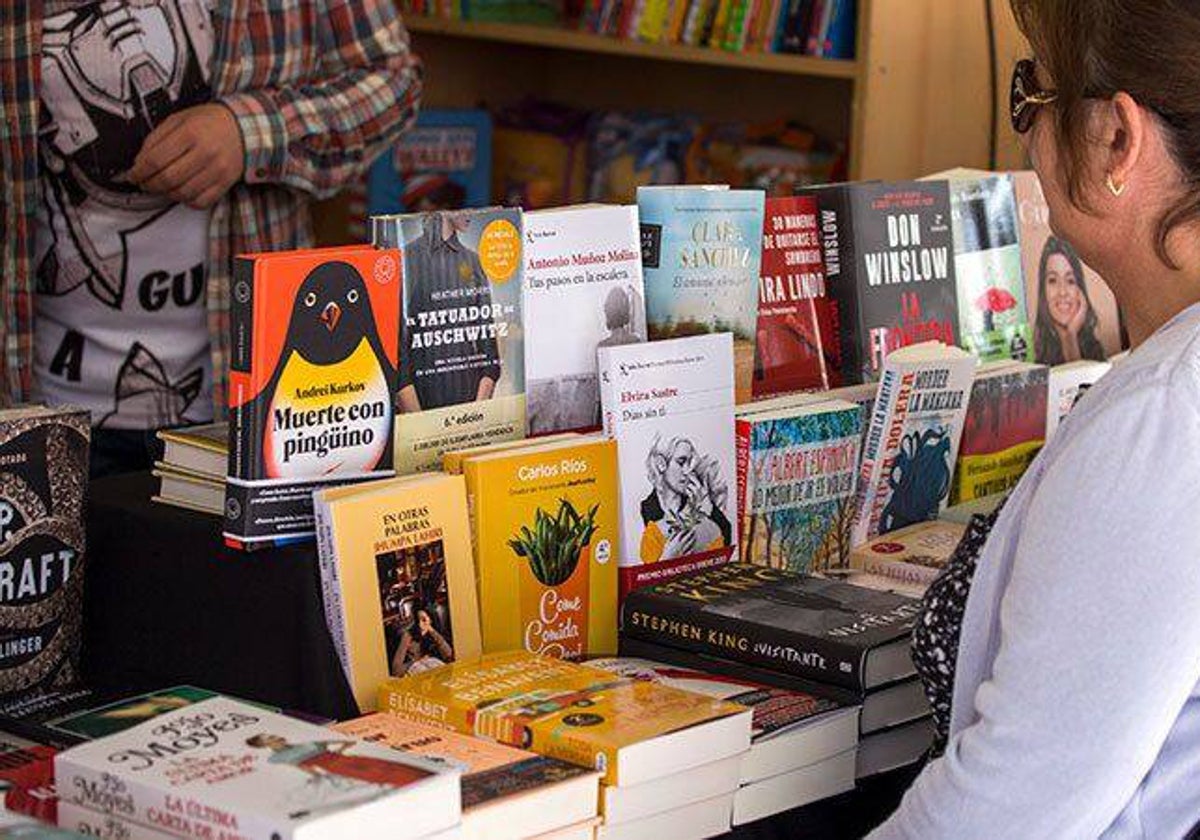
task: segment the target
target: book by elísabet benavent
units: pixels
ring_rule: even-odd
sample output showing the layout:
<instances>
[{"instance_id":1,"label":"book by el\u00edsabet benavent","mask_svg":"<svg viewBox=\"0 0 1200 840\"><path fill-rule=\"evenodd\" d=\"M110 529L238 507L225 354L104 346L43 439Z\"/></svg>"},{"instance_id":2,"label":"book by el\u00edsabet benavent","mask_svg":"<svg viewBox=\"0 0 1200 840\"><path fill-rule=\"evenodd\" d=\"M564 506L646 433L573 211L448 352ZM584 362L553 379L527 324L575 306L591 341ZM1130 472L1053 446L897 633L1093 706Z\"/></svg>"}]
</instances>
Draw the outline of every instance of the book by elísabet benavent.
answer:
<instances>
[{"instance_id":1,"label":"book by el\u00edsabet benavent","mask_svg":"<svg viewBox=\"0 0 1200 840\"><path fill-rule=\"evenodd\" d=\"M399 301L402 281L399 253L365 246L242 256L235 260L231 317L232 339L229 385L230 443L224 526L225 541L236 548L254 548L313 535L312 492L322 486L387 476L392 473L393 392L396 379Z\"/></svg>"},{"instance_id":2,"label":"book by el\u00edsabet benavent","mask_svg":"<svg viewBox=\"0 0 1200 840\"><path fill-rule=\"evenodd\" d=\"M349 738L341 733L224 697L216 697L167 713L125 731L62 751L54 759L55 786L62 801L185 837L237 836L246 840L316 840L353 837L368 840L423 837L455 826L461 818L459 771L440 762Z\"/></svg>"},{"instance_id":3,"label":"book by el\u00edsabet benavent","mask_svg":"<svg viewBox=\"0 0 1200 840\"><path fill-rule=\"evenodd\" d=\"M839 399L770 412L744 415L737 419L739 518L739 540L741 561L801 572L824 571L846 567L849 557L859 462L861 415L859 406Z\"/></svg>"},{"instance_id":4,"label":"book by el\u00edsabet benavent","mask_svg":"<svg viewBox=\"0 0 1200 840\"><path fill-rule=\"evenodd\" d=\"M823 251L828 291L837 304L843 384L878 381L887 353L908 345L936 339L950 345L957 345L957 315L954 245L948 184L943 181L885 183L875 182L835 185L813 189L819 203Z\"/></svg>"},{"instance_id":5,"label":"book by el\u00edsabet benavent","mask_svg":"<svg viewBox=\"0 0 1200 840\"><path fill-rule=\"evenodd\" d=\"M637 207L592 205L528 212L524 218L526 236L524 285L525 349L528 430L531 436L600 429L601 423L596 358L597 348L646 341L646 324Z\"/></svg>"},{"instance_id":6,"label":"book by el\u00edsabet benavent","mask_svg":"<svg viewBox=\"0 0 1200 840\"><path fill-rule=\"evenodd\" d=\"M444 452L525 436L525 392L521 300L523 249L521 210L492 208L400 216L382 216L371 219L376 246L401 249L404 263L404 284L395 434L395 467L400 474L438 470Z\"/></svg>"},{"instance_id":7,"label":"book by el\u00edsabet benavent","mask_svg":"<svg viewBox=\"0 0 1200 840\"><path fill-rule=\"evenodd\" d=\"M887 358L869 425L861 463L856 517L851 545L857 546L877 536L912 524L936 519L948 501L977 361L976 357L960 349L935 342L925 342L896 351Z\"/></svg>"},{"instance_id":8,"label":"book by el\u00edsabet benavent","mask_svg":"<svg viewBox=\"0 0 1200 840\"><path fill-rule=\"evenodd\" d=\"M759 190L732 190L722 187L694 186L690 187L639 187L637 192L649 338L653 341L693 335L727 332L734 336L735 390L738 404L748 402L752 397L765 194Z\"/></svg>"},{"instance_id":9,"label":"book by el\u00edsabet benavent","mask_svg":"<svg viewBox=\"0 0 1200 840\"><path fill-rule=\"evenodd\" d=\"M620 584L622 597L633 588L729 561L736 548L737 485L734 431L733 340L729 332L605 348L598 353L605 433L617 441L621 523Z\"/></svg>"}]
</instances>

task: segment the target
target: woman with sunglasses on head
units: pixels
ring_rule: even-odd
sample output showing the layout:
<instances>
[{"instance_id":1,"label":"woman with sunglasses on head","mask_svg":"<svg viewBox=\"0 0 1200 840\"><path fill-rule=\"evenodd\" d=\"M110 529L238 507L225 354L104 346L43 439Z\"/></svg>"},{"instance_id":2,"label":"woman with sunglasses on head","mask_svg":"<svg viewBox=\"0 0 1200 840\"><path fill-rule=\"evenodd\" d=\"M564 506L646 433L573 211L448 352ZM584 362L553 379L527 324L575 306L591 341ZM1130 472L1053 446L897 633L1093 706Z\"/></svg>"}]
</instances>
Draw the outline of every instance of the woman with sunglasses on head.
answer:
<instances>
[{"instance_id":1,"label":"woman with sunglasses on head","mask_svg":"<svg viewBox=\"0 0 1200 840\"><path fill-rule=\"evenodd\" d=\"M993 520L974 522L954 561L926 595L926 610L914 637L914 653L937 712L941 753L923 768L895 814L871 835L872 840L967 838L1178 838L1192 835L1200 818L1200 406L1200 2L1190 0L1010 0L1036 60L1019 63L1012 82L1012 118L1045 190L1053 229L1107 279L1123 312L1134 352L1084 396Z\"/></svg>"}]
</instances>

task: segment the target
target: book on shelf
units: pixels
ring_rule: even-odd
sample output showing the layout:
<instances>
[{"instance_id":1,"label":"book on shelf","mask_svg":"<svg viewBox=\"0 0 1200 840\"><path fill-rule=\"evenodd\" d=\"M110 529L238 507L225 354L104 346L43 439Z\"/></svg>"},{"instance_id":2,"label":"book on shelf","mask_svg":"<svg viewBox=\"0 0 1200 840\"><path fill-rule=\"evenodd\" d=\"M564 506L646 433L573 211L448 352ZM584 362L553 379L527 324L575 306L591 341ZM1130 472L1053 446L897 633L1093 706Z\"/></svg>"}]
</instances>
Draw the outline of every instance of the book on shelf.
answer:
<instances>
[{"instance_id":1,"label":"book on shelf","mask_svg":"<svg viewBox=\"0 0 1200 840\"><path fill-rule=\"evenodd\" d=\"M821 576L840 581L859 587L893 594L919 600L923 598L927 589L927 585L902 579L896 576L887 576L856 569L850 568L825 573Z\"/></svg>"},{"instance_id":2,"label":"book on shelf","mask_svg":"<svg viewBox=\"0 0 1200 840\"><path fill-rule=\"evenodd\" d=\"M605 433L616 440L618 447L621 554L620 583L622 595L634 588L728 561L736 549L736 469L734 427L733 345L731 334L720 333L600 349L599 364Z\"/></svg>"},{"instance_id":3,"label":"book on shelf","mask_svg":"<svg viewBox=\"0 0 1200 840\"><path fill-rule=\"evenodd\" d=\"M965 525L939 520L919 523L883 535L853 549L850 554L850 566L865 573L895 580L923 589L930 584L947 564L965 533ZM862 586L860 581L850 576L848 582Z\"/></svg>"},{"instance_id":4,"label":"book on shelf","mask_svg":"<svg viewBox=\"0 0 1200 840\"><path fill-rule=\"evenodd\" d=\"M510 440L448 451L442 455L442 472L453 475L462 475L463 465L468 458L520 449L527 449L537 446L556 444L562 441L577 439L584 436L577 432L564 432L531 439Z\"/></svg>"},{"instance_id":5,"label":"book on shelf","mask_svg":"<svg viewBox=\"0 0 1200 840\"><path fill-rule=\"evenodd\" d=\"M465 485L462 477L429 473L316 492L314 500L322 594L326 620L339 660L360 710L373 709L379 683L385 678L434 667L459 657L473 657L482 650L474 564L470 540Z\"/></svg>"},{"instance_id":6,"label":"book on shelf","mask_svg":"<svg viewBox=\"0 0 1200 840\"><path fill-rule=\"evenodd\" d=\"M914 670L909 651L909 638L921 606L917 600L839 582L750 564L733 563L630 593L623 607L623 633L626 637L731 660L861 692L911 676Z\"/></svg>"},{"instance_id":7,"label":"book on shelf","mask_svg":"<svg viewBox=\"0 0 1200 840\"><path fill-rule=\"evenodd\" d=\"M85 516L89 471L90 416L86 410L29 406L0 410L0 548L5 558L0 579L0 629L4 642L0 649L0 699L19 697L71 683L79 672L84 617L85 541Z\"/></svg>"},{"instance_id":8,"label":"book on shelf","mask_svg":"<svg viewBox=\"0 0 1200 840\"><path fill-rule=\"evenodd\" d=\"M589 820L583 821L574 825L528 838L528 840L595 840L595 834L602 822L600 816Z\"/></svg>"},{"instance_id":9,"label":"book on shelf","mask_svg":"<svg viewBox=\"0 0 1200 840\"><path fill-rule=\"evenodd\" d=\"M67 749L55 755L55 785L62 801L109 813L131 823L157 827L174 834L221 833L236 824L238 835L254 840L280 840L330 837L383 838L421 838L458 825L461 811L459 771L420 757L351 739L337 732L219 696L165 714L116 734ZM182 800L191 803L185 815L177 806Z\"/></svg>"},{"instance_id":10,"label":"book on shelf","mask_svg":"<svg viewBox=\"0 0 1200 840\"><path fill-rule=\"evenodd\" d=\"M770 412L740 415L736 422L738 469L739 541L741 561L801 572L844 567L848 560L854 518L861 435L860 407L845 401L831 400Z\"/></svg>"},{"instance_id":11,"label":"book on shelf","mask_svg":"<svg viewBox=\"0 0 1200 840\"><path fill-rule=\"evenodd\" d=\"M531 435L600 429L601 424L597 358L597 348L647 341L637 207L631 206L585 205L525 213L526 236L523 310L525 315L525 370L528 430Z\"/></svg>"},{"instance_id":12,"label":"book on shelf","mask_svg":"<svg viewBox=\"0 0 1200 840\"><path fill-rule=\"evenodd\" d=\"M470 531L475 554L484 653L518 650L570 659L616 652L618 573L621 547L618 538L616 443L598 436L588 436L466 458L463 464L471 519Z\"/></svg>"},{"instance_id":13,"label":"book on shelf","mask_svg":"<svg viewBox=\"0 0 1200 840\"><path fill-rule=\"evenodd\" d=\"M400 474L438 470L444 451L525 436L525 398L521 298L523 250L521 210L490 208L372 218L373 240L377 246L401 250L405 277L399 335L401 348L395 428L395 467Z\"/></svg>"},{"instance_id":14,"label":"book on shelf","mask_svg":"<svg viewBox=\"0 0 1200 840\"><path fill-rule=\"evenodd\" d=\"M162 466L181 472L194 474L224 481L228 465L229 431L228 423L221 422L204 425L160 430L155 434L163 445Z\"/></svg>"},{"instance_id":15,"label":"book on shelf","mask_svg":"<svg viewBox=\"0 0 1200 840\"><path fill-rule=\"evenodd\" d=\"M761 190L736 190L713 186L687 187L639 187L637 191L649 337L652 341L717 333L732 333L734 344L734 380L737 403L749 402L752 394L763 232L764 194Z\"/></svg>"},{"instance_id":16,"label":"book on shelf","mask_svg":"<svg viewBox=\"0 0 1200 840\"><path fill-rule=\"evenodd\" d=\"M857 747L837 755L740 788L735 795L732 824L735 828L843 794L855 788Z\"/></svg>"},{"instance_id":17,"label":"book on shelf","mask_svg":"<svg viewBox=\"0 0 1200 840\"><path fill-rule=\"evenodd\" d=\"M1083 394L1111 370L1112 363L1082 359L1049 368L1048 391L1045 439L1048 442Z\"/></svg>"},{"instance_id":18,"label":"book on shelf","mask_svg":"<svg viewBox=\"0 0 1200 840\"><path fill-rule=\"evenodd\" d=\"M380 709L603 771L605 785L633 786L741 754L750 749L751 711L740 706L651 683L623 678L597 668L517 651L456 662L444 668L385 682L380 689Z\"/></svg>"},{"instance_id":19,"label":"book on shelf","mask_svg":"<svg viewBox=\"0 0 1200 840\"><path fill-rule=\"evenodd\" d=\"M568 828L597 817L599 773L572 764L417 721L390 714L380 713L337 724L333 728L346 735L462 768L463 840L521 840Z\"/></svg>"},{"instance_id":20,"label":"book on shelf","mask_svg":"<svg viewBox=\"0 0 1200 840\"><path fill-rule=\"evenodd\" d=\"M863 450L859 482L858 505L852 540L854 546L907 525L935 519L948 502L977 360L964 350L934 342L925 342L890 353L883 370Z\"/></svg>"},{"instance_id":21,"label":"book on shelf","mask_svg":"<svg viewBox=\"0 0 1200 840\"><path fill-rule=\"evenodd\" d=\"M224 531L226 542L233 547L250 549L313 536L312 492L322 486L391 475L392 471L393 394L395 389L401 268L398 252L364 246L241 256L234 263L229 396L230 419Z\"/></svg>"},{"instance_id":22,"label":"book on shelf","mask_svg":"<svg viewBox=\"0 0 1200 840\"><path fill-rule=\"evenodd\" d=\"M633 786L601 786L601 808L604 826L611 830L620 825L638 824L664 813L675 812L682 808L719 796L731 794L738 789L742 756L735 755L723 759Z\"/></svg>"},{"instance_id":23,"label":"book on shelf","mask_svg":"<svg viewBox=\"0 0 1200 840\"><path fill-rule=\"evenodd\" d=\"M223 516L226 490L224 478L217 479L204 475L179 470L162 463L157 463L152 471L152 475L159 480L159 492L151 499L156 502L211 515Z\"/></svg>"},{"instance_id":24,"label":"book on shelf","mask_svg":"<svg viewBox=\"0 0 1200 840\"><path fill-rule=\"evenodd\" d=\"M856 778L860 780L915 764L927 754L934 741L934 728L931 716L865 736L860 741L856 763Z\"/></svg>"},{"instance_id":25,"label":"book on shelf","mask_svg":"<svg viewBox=\"0 0 1200 840\"><path fill-rule=\"evenodd\" d=\"M985 517L997 510L1007 497L1009 493L998 493L947 507L939 516L940 521L956 523L967 526L976 515Z\"/></svg>"},{"instance_id":26,"label":"book on shelf","mask_svg":"<svg viewBox=\"0 0 1200 840\"><path fill-rule=\"evenodd\" d=\"M658 813L644 819L612 825L600 825L596 830L596 840L703 840L728 833L732 824L735 794L733 791L671 810Z\"/></svg>"},{"instance_id":27,"label":"book on shelf","mask_svg":"<svg viewBox=\"0 0 1200 840\"><path fill-rule=\"evenodd\" d=\"M58 823L59 800L54 785L53 759L57 749L0 730L0 816L21 816L31 818L39 822L53 825Z\"/></svg>"},{"instance_id":28,"label":"book on shelf","mask_svg":"<svg viewBox=\"0 0 1200 840\"><path fill-rule=\"evenodd\" d=\"M887 355L902 347L932 340L957 345L958 306L949 189L945 181L890 182L867 182L829 185L804 191L817 196L827 288L837 306L842 376L845 385L880 379Z\"/></svg>"},{"instance_id":29,"label":"book on shelf","mask_svg":"<svg viewBox=\"0 0 1200 840\"><path fill-rule=\"evenodd\" d=\"M1009 491L1017 484L1044 444L1046 433L1049 370L1043 365L1017 362L998 362L982 366L976 373L963 429L950 499L950 505Z\"/></svg>"}]
</instances>

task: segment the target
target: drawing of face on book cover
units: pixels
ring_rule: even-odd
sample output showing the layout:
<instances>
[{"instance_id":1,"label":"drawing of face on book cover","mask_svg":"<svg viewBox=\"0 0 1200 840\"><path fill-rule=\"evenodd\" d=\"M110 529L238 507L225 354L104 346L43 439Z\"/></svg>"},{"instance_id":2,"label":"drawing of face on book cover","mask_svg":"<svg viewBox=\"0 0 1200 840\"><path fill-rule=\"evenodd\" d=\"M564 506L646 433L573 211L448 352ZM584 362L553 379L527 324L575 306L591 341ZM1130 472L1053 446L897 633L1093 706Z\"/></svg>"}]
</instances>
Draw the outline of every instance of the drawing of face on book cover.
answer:
<instances>
[{"instance_id":1,"label":"drawing of face on book cover","mask_svg":"<svg viewBox=\"0 0 1200 840\"><path fill-rule=\"evenodd\" d=\"M882 511L879 533L886 533L911 525L935 519L950 490L954 465L951 461L951 430L943 425L935 424L927 428L908 429L904 435L887 479L891 497Z\"/></svg>"},{"instance_id":2,"label":"drawing of face on book cover","mask_svg":"<svg viewBox=\"0 0 1200 840\"><path fill-rule=\"evenodd\" d=\"M437 540L426 544L407 547L376 556L376 565L390 675L397 677L420 673L453 661L454 657L453 639L443 543Z\"/></svg>"},{"instance_id":3,"label":"drawing of face on book cover","mask_svg":"<svg viewBox=\"0 0 1200 840\"><path fill-rule=\"evenodd\" d=\"M640 550L641 561L646 564L725 549L732 545L732 527L724 512L729 497L729 476L725 475L718 460L699 451L691 439L683 436L669 437L657 435L646 457L647 477L651 490L641 503L642 532Z\"/></svg>"}]
</instances>

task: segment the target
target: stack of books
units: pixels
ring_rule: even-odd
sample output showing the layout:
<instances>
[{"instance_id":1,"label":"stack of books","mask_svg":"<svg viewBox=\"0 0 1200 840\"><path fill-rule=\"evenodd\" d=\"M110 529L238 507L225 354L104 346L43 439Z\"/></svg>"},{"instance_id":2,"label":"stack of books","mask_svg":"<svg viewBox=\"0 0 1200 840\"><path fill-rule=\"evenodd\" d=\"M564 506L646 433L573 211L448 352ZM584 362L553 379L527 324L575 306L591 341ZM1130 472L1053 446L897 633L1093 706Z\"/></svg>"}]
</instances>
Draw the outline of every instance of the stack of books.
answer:
<instances>
[{"instance_id":1,"label":"stack of books","mask_svg":"<svg viewBox=\"0 0 1200 840\"><path fill-rule=\"evenodd\" d=\"M156 434L163 444L163 459L155 464L153 475L159 479L159 491L153 501L186 509L219 516L223 513L228 458L229 428L225 422L161 431Z\"/></svg>"}]
</instances>

